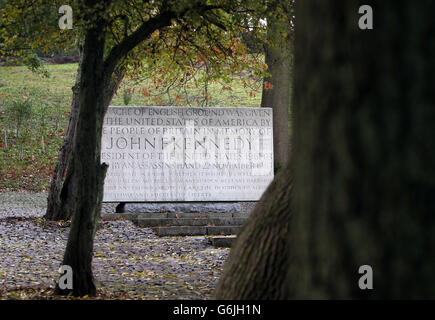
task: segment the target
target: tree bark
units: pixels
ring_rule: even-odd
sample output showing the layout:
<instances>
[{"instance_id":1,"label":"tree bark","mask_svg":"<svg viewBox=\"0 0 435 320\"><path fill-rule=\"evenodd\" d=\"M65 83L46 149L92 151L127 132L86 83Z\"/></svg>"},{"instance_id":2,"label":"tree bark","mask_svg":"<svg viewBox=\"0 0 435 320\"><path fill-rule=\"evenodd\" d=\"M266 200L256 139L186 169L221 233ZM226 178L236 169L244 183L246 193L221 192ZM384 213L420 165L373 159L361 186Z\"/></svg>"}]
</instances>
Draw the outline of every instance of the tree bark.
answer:
<instances>
[{"instance_id":1,"label":"tree bark","mask_svg":"<svg viewBox=\"0 0 435 320\"><path fill-rule=\"evenodd\" d=\"M214 298L219 299L246 300L277 299L285 299L288 295L287 289L281 284L282 276L286 274L289 263L289 256L285 254L290 234L291 211L289 209L289 202L292 186L289 166L281 170L268 188L244 225L235 242L226 263L223 274L214 293Z\"/></svg>"},{"instance_id":2,"label":"tree bark","mask_svg":"<svg viewBox=\"0 0 435 320\"><path fill-rule=\"evenodd\" d=\"M69 193L69 179L66 178L71 175L72 171L68 173L69 168L71 168L71 156L76 127L78 118L79 108L80 80L82 60L81 57L77 73L76 82L73 88L73 94L67 130L58 155L58 160L55 167L51 180L50 188L47 200L47 209L44 218L48 220L68 220L73 212L74 200L75 196ZM117 69L110 84L105 90L105 109L107 109L124 76L124 69Z\"/></svg>"},{"instance_id":3,"label":"tree bark","mask_svg":"<svg viewBox=\"0 0 435 320\"><path fill-rule=\"evenodd\" d=\"M292 177L293 189L286 196L292 216L289 225L282 224L287 238L281 242L280 254L288 257L276 262L273 242L267 241L268 237L261 234L249 244L244 241L255 228L254 219L266 231L276 223L274 219L260 220L256 214L249 218L232 250L223 275L218 285L215 297L229 299L257 299L257 293L245 294L250 283L269 282L268 272L276 271L275 278L261 299L272 299L277 296L266 292L284 292L281 298L337 299L435 298L435 259L432 254L435 248L435 201L435 141L435 117L433 85L435 79L434 46L429 40L434 32L432 13L435 9L435 2L385 1L377 2L373 9L375 19L373 30L360 30L358 26L360 1L327 2L316 0L311 1L296 1L296 28L292 149L292 157L287 178ZM373 268L373 290L360 290L358 268L367 264ZM256 260L250 258L255 249L263 256L256 272L252 272ZM275 193L267 192L260 203L277 202ZM266 210L263 215L276 215ZM284 177L277 174L278 183Z\"/></svg>"},{"instance_id":4,"label":"tree bark","mask_svg":"<svg viewBox=\"0 0 435 320\"><path fill-rule=\"evenodd\" d=\"M88 295L92 296L96 294L96 290L93 279L92 268L93 241L101 208L103 192L103 186L107 165L100 163L100 157L102 126L105 109L104 87L108 85L108 80L101 77L104 73L103 66L104 39L101 24L97 24L96 28L88 30L84 43L83 58L81 70L79 99L80 107L71 160L72 164L68 182L69 194L75 197L71 200L74 202L70 232L63 260L63 265L70 265L73 271L73 296L79 296ZM57 293L66 294L70 291L57 288Z\"/></svg>"},{"instance_id":5,"label":"tree bark","mask_svg":"<svg viewBox=\"0 0 435 320\"><path fill-rule=\"evenodd\" d=\"M435 8L434 2L382 1L373 6L374 30L361 30L358 26L360 1L326 3L319 1L297 1L297 16L294 124L294 176L295 190L293 199L295 244L291 249L294 260L289 277L296 298L435 298L435 260L430 253L435 249L435 225L433 217L435 210L435 164L433 89L435 70L434 56L435 47L429 44L435 28L432 13ZM362 265L371 265L374 273L374 290L360 290L358 269Z\"/></svg>"},{"instance_id":6,"label":"tree bark","mask_svg":"<svg viewBox=\"0 0 435 320\"><path fill-rule=\"evenodd\" d=\"M62 143L58 155L57 162L55 166L51 180L49 192L47 200L47 209L44 218L48 220L66 220L70 218L68 212L64 210L61 210L63 201L67 200L61 198L61 193L67 170L71 153L78 116L79 108L79 91L82 58L82 54L80 54L80 59L75 84L73 88L73 93L69 118L68 126ZM64 196L68 193L64 192Z\"/></svg>"},{"instance_id":7,"label":"tree bark","mask_svg":"<svg viewBox=\"0 0 435 320\"><path fill-rule=\"evenodd\" d=\"M292 31L289 23L289 19L282 18L278 19L272 15L268 20L268 43L265 47L265 62L268 66L268 72L272 75L269 77L265 77L263 83L261 107L269 107L273 109L273 125L274 147L274 160L276 169L282 168L288 163L290 151L289 124L290 101L291 97L290 91L291 85L292 62L293 54ZM281 36L285 30L286 37Z\"/></svg>"}]
</instances>

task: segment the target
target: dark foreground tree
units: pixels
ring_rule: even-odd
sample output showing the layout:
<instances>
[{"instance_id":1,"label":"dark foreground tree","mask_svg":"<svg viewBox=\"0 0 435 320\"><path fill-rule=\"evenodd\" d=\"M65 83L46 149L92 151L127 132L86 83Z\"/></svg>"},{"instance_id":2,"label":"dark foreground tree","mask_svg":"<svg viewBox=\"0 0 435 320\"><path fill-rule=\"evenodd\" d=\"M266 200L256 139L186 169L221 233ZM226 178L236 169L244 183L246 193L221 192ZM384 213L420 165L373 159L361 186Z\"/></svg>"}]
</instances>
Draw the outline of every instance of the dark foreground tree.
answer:
<instances>
[{"instance_id":1,"label":"dark foreground tree","mask_svg":"<svg viewBox=\"0 0 435 320\"><path fill-rule=\"evenodd\" d=\"M289 240L291 236L290 231L290 217L289 200L292 188L289 167L287 166L278 172L277 176L266 191L240 232L226 262L224 273L219 282L214 295L218 299L232 299L236 300L245 299L257 300L264 299L283 299L287 297L286 287L282 283L284 274L286 275L289 264L289 255L286 254Z\"/></svg>"},{"instance_id":2,"label":"dark foreground tree","mask_svg":"<svg viewBox=\"0 0 435 320\"><path fill-rule=\"evenodd\" d=\"M435 116L433 84L435 80L433 12L435 5L432 1L380 1L373 5L374 30L361 30L358 26L360 1L327 2L318 1L296 1L296 34L295 51L292 156L289 170L279 174L244 227L231 252L215 293L216 299L329 298L435 298L435 259L432 254L435 248L435 141ZM367 264L373 268L373 290L360 290L358 268ZM272 193L289 183L293 181L291 192ZM266 232L257 232L260 225ZM259 236L248 237L252 233Z\"/></svg>"}]
</instances>

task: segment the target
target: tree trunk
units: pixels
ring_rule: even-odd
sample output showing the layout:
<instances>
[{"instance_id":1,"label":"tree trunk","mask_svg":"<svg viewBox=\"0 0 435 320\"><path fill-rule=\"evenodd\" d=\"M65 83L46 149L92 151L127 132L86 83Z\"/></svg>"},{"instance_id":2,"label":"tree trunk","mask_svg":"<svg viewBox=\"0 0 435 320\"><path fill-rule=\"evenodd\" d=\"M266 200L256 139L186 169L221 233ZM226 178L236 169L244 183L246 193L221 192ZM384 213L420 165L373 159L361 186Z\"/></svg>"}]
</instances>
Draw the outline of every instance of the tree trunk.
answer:
<instances>
[{"instance_id":1,"label":"tree trunk","mask_svg":"<svg viewBox=\"0 0 435 320\"><path fill-rule=\"evenodd\" d=\"M295 298L435 298L435 259L431 254L435 248L435 225L433 217L435 210L435 161L433 87L435 71L434 55L435 47L429 44L434 34L433 14L435 7L434 2L380 1L374 7L374 30L362 30L358 28L360 1L352 1L327 3L320 1L298 1L295 84L294 179L295 245L291 248L295 263L290 277ZM360 290L358 269L362 265L371 265L374 273L374 290ZM323 26L314 29L312 25Z\"/></svg>"},{"instance_id":2,"label":"tree trunk","mask_svg":"<svg viewBox=\"0 0 435 320\"><path fill-rule=\"evenodd\" d=\"M93 241L101 208L104 178L108 166L100 163L101 136L105 107L104 87L109 83L103 76L103 68L104 34L98 24L96 28L88 31L85 39L81 72L79 101L80 107L71 160L73 170L67 179L70 179L68 184L70 189L69 193L74 196L74 202L71 227L62 265L70 265L73 271L73 296L96 295L96 289L93 281L92 268ZM70 291L57 288L57 293L66 294Z\"/></svg>"},{"instance_id":3,"label":"tree trunk","mask_svg":"<svg viewBox=\"0 0 435 320\"><path fill-rule=\"evenodd\" d=\"M288 24L289 20L282 17L278 19L272 15L268 20L268 34L269 44L265 46L265 61L268 66L268 71L272 77L265 77L263 83L261 107L269 107L273 109L273 125L274 147L274 160L276 169L282 168L288 163L290 147L289 128L290 94L293 51L292 48L292 31L290 25ZM286 36L281 36L285 30Z\"/></svg>"},{"instance_id":4,"label":"tree trunk","mask_svg":"<svg viewBox=\"0 0 435 320\"><path fill-rule=\"evenodd\" d=\"M278 280L271 281L269 291L285 292L284 298L435 298L435 259L432 254L435 248L435 166L434 122L435 117L433 85L435 72L435 48L429 40L434 33L433 14L435 2L385 1L377 2L373 9L375 19L373 30L360 30L358 26L360 1L331 2L315 1L296 1L296 36L295 51L292 156L288 177L292 176L293 188L286 196L293 214L285 241L267 241L268 237L261 234L249 244L243 241L254 228L251 220L257 220L265 231L273 227L274 219L259 220L257 214L250 217L233 248L214 297L228 299L239 298L256 299L258 294L244 294L249 284L269 281L268 272L276 271ZM363 265L370 265L373 271L373 290L360 290L358 269ZM236 254L243 245L247 252L261 252L265 264L258 264L259 269L252 273L256 259L250 259L251 254ZM288 258L275 262L274 243L282 245L280 253ZM267 192L261 202L277 202L275 194ZM232 282L236 284L224 294L223 286ZM274 295L264 294L261 299L274 299ZM276 215L266 210L263 214L267 217ZM278 183L284 175L277 175ZM283 224L282 230L288 230L288 226ZM237 271L230 266L238 264Z\"/></svg>"},{"instance_id":5,"label":"tree trunk","mask_svg":"<svg viewBox=\"0 0 435 320\"><path fill-rule=\"evenodd\" d=\"M278 299L285 299L288 295L281 283L283 274L284 276L289 263L287 255L283 254L286 250L288 240L290 236L290 228L291 212L289 208L289 200L292 188L289 167L287 166L280 171L264 194L240 232L234 244L226 263L223 274L214 293L214 297L218 299L245 300Z\"/></svg>"},{"instance_id":6,"label":"tree trunk","mask_svg":"<svg viewBox=\"0 0 435 320\"><path fill-rule=\"evenodd\" d=\"M82 58L82 54L80 54L80 60L75 83L73 89L73 93L68 125L60 150L59 150L57 162L52 175L49 192L47 200L47 209L44 218L48 220L66 220L70 218L68 212L64 210L61 210L62 204L66 199L61 199L61 193L65 179L71 153L78 116L79 108L79 91ZM64 196L68 193L64 192Z\"/></svg>"},{"instance_id":7,"label":"tree trunk","mask_svg":"<svg viewBox=\"0 0 435 320\"><path fill-rule=\"evenodd\" d=\"M58 155L58 160L52 175L49 193L47 200L47 209L44 218L48 220L66 220L70 218L73 211L74 202L73 200L75 197L68 192L69 188L68 184L70 180L66 178L72 174L67 172L70 167L71 161L70 161L74 137L78 118L81 68L82 58L80 60L75 84L73 88L73 95L68 127ZM105 109L107 109L124 76L124 70L118 69L108 87L104 88L105 92Z\"/></svg>"}]
</instances>

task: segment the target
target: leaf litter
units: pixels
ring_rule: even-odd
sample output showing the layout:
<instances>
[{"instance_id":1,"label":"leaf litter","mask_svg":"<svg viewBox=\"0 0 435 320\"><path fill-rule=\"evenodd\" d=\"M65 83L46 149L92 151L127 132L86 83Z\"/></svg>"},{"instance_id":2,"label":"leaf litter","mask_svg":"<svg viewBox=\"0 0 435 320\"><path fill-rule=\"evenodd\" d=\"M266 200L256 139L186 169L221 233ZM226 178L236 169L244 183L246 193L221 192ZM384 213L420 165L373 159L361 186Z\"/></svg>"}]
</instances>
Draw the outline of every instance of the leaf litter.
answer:
<instances>
[{"instance_id":1,"label":"leaf litter","mask_svg":"<svg viewBox=\"0 0 435 320\"><path fill-rule=\"evenodd\" d=\"M101 219L96 233L94 245L93 271L99 293L94 299L138 299L142 300L153 299L179 299L194 300L210 298L218 280L229 252L228 248L213 248L205 236L181 237L158 237L148 228L139 228L129 221L121 219L115 220ZM70 223L68 221L54 222L45 221L40 214L30 214L28 218L24 212L7 216L7 208L1 208L4 202L0 197L0 292L0 299L76 299L71 297L54 297L53 292L67 241Z\"/></svg>"}]
</instances>

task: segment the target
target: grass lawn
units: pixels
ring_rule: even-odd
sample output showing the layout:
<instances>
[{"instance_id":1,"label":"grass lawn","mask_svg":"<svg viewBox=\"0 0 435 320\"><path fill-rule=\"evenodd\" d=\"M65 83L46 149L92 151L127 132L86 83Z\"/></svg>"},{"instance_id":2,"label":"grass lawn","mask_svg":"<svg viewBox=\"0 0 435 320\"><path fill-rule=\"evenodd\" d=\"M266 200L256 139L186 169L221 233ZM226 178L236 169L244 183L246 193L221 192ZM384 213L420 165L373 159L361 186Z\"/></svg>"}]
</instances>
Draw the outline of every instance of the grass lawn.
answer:
<instances>
[{"instance_id":1,"label":"grass lawn","mask_svg":"<svg viewBox=\"0 0 435 320\"><path fill-rule=\"evenodd\" d=\"M51 77L45 78L31 72L25 67L0 67L0 190L21 190L38 191L47 190L52 171L56 162L57 154L65 132L67 123L72 94L71 88L74 83L78 64L64 64L62 65L46 65ZM207 99L204 98L204 87L198 87L192 82L179 89L174 88L168 91L162 92L156 89L151 79L140 82L124 81L113 100L111 105L140 105L144 106L177 105L205 106L240 107L260 107L261 95L261 83L242 75L234 77L232 83L226 83L212 82L207 85Z\"/></svg>"}]
</instances>

